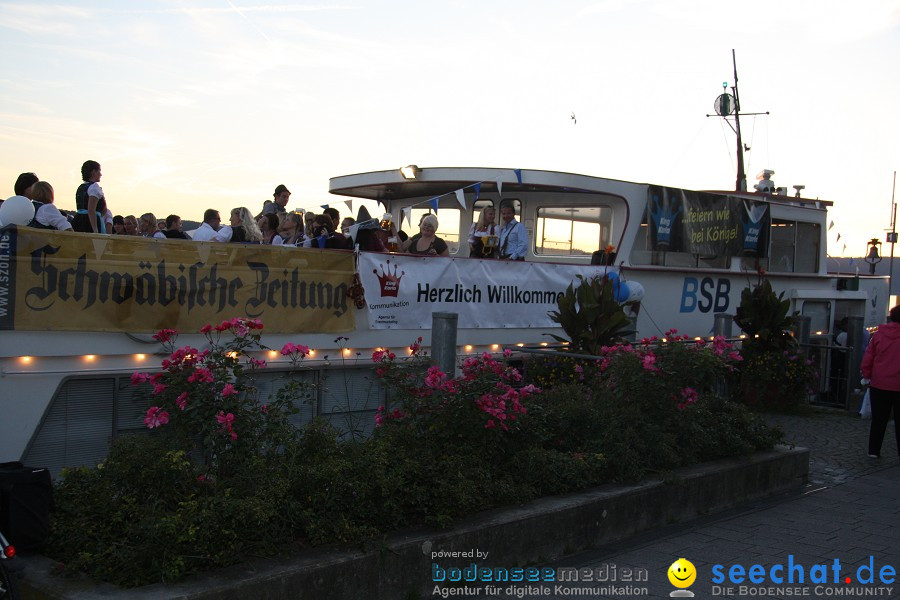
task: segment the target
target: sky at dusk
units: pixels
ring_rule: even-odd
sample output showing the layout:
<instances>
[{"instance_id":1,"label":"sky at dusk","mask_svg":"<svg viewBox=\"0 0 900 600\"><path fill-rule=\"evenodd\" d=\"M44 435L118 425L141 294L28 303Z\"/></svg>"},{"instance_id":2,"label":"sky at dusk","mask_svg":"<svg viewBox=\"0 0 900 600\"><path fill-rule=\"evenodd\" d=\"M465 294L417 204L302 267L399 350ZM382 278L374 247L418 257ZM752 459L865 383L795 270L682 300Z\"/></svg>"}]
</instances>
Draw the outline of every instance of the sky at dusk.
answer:
<instances>
[{"instance_id":1,"label":"sky at dusk","mask_svg":"<svg viewBox=\"0 0 900 600\"><path fill-rule=\"evenodd\" d=\"M209 206L224 212L242 204L256 213L280 182L293 192L288 208L313 208L339 200L327 193L329 177L417 164L421 167L474 166L556 170L693 189L732 189L735 177L735 138L725 121L708 115L725 82L733 86L732 48L736 51L742 111L771 113L742 119L749 185L763 168L773 169L777 186L805 185L804 196L834 201L830 255L862 255L868 238L883 236L890 223L893 172L900 167L900 75L900 0L759 0L748 4L705 0L511 0L296 2L235 0L31 2L0 2L0 178L9 197L18 172L33 171L54 186L59 207L72 209L82 162L90 158L103 164L102 186L114 214L175 213L196 221Z\"/></svg>"}]
</instances>

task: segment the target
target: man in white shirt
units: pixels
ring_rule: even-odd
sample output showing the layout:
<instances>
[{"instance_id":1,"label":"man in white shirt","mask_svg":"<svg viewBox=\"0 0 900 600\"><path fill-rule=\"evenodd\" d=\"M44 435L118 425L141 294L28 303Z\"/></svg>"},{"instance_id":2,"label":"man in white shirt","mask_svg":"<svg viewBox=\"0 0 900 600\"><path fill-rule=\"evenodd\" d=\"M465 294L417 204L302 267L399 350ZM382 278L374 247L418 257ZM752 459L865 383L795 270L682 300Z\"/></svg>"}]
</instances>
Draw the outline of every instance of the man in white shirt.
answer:
<instances>
[{"instance_id":1,"label":"man in white shirt","mask_svg":"<svg viewBox=\"0 0 900 600\"><path fill-rule=\"evenodd\" d=\"M204 213L203 224L193 232L192 237L194 241L230 242L233 231L228 226L222 227L219 211L212 209L207 209Z\"/></svg>"},{"instance_id":2,"label":"man in white shirt","mask_svg":"<svg viewBox=\"0 0 900 600\"><path fill-rule=\"evenodd\" d=\"M512 202L501 202L500 211L502 224L498 242L500 247L500 259L523 261L527 252L528 244L527 233L523 225L515 220L515 210Z\"/></svg>"}]
</instances>

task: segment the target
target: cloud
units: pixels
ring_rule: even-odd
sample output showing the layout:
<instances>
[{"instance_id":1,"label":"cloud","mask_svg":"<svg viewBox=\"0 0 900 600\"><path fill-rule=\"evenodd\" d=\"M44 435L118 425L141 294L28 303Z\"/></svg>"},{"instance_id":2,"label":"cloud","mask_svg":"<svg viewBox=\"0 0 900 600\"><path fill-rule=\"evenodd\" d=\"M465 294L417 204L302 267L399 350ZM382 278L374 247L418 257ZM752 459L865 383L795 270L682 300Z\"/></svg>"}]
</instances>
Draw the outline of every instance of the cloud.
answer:
<instances>
[{"instance_id":1,"label":"cloud","mask_svg":"<svg viewBox=\"0 0 900 600\"><path fill-rule=\"evenodd\" d=\"M626 10L626 4L624 0L604 0L585 7L578 11L578 16L581 17L590 15L607 14L622 12Z\"/></svg>"},{"instance_id":2,"label":"cloud","mask_svg":"<svg viewBox=\"0 0 900 600\"><path fill-rule=\"evenodd\" d=\"M313 5L291 4L289 5L275 5L239 6L239 11L245 13L273 13L277 14L292 13L308 13L315 12L353 10L351 5ZM163 14L184 13L201 15L206 14L225 14L234 12L235 8L221 7L189 7L183 6L179 3L179 8L161 9L108 9L104 12L123 14Z\"/></svg>"},{"instance_id":3,"label":"cloud","mask_svg":"<svg viewBox=\"0 0 900 600\"><path fill-rule=\"evenodd\" d=\"M84 25L92 16L93 12L76 6L60 5L25 4L8 4L0 4L0 28L4 28L18 31L35 36L60 35L71 36L83 29Z\"/></svg>"}]
</instances>

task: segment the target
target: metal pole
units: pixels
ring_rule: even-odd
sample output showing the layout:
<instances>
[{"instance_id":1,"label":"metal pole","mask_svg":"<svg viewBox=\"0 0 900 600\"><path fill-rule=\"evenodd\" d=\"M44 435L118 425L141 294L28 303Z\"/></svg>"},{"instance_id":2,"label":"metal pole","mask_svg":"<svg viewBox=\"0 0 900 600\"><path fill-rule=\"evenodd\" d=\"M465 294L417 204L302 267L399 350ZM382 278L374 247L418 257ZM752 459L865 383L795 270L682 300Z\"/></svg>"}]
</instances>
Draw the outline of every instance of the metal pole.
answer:
<instances>
[{"instance_id":1,"label":"metal pole","mask_svg":"<svg viewBox=\"0 0 900 600\"><path fill-rule=\"evenodd\" d=\"M848 399L849 397L849 392L858 388L860 381L860 367L862 359L864 334L863 335L864 323L864 317L858 316L849 316L847 327L847 344L850 354L847 377Z\"/></svg>"},{"instance_id":2,"label":"metal pole","mask_svg":"<svg viewBox=\"0 0 900 600\"><path fill-rule=\"evenodd\" d=\"M795 317L796 329L796 337L801 347L801 351L804 356L808 358L809 350L811 323L811 319L810 316L800 315Z\"/></svg>"},{"instance_id":3,"label":"metal pole","mask_svg":"<svg viewBox=\"0 0 900 600\"><path fill-rule=\"evenodd\" d=\"M455 377L458 313L434 312L432 316L432 364L437 366L450 377Z\"/></svg>"},{"instance_id":4,"label":"metal pole","mask_svg":"<svg viewBox=\"0 0 900 600\"><path fill-rule=\"evenodd\" d=\"M808 360L812 352L810 345L811 317L804 315L799 315L795 317L795 328L794 333L799 345L800 355L804 360ZM827 389L828 377L827 372L820 368L820 373L818 386L814 393L819 394L822 390ZM828 360L821 360L819 365L828 365ZM807 401L810 401L811 397L807 397Z\"/></svg>"},{"instance_id":5,"label":"metal pole","mask_svg":"<svg viewBox=\"0 0 900 600\"><path fill-rule=\"evenodd\" d=\"M714 316L714 335L717 337L721 336L727 339L732 337L733 315L725 313L716 313ZM716 389L717 395L724 398L728 396L727 379L723 376L716 379Z\"/></svg>"},{"instance_id":6,"label":"metal pole","mask_svg":"<svg viewBox=\"0 0 900 600\"><path fill-rule=\"evenodd\" d=\"M891 255L889 277L889 287L888 304L891 304L892 288L893 263L894 257L894 251L896 236L896 217L897 205L895 201L896 177L896 172L895 170L893 175L892 198L891 230Z\"/></svg>"},{"instance_id":7,"label":"metal pole","mask_svg":"<svg viewBox=\"0 0 900 600\"><path fill-rule=\"evenodd\" d=\"M726 338L731 338L732 336L733 315L725 313L716 313L714 316L714 335Z\"/></svg>"}]
</instances>

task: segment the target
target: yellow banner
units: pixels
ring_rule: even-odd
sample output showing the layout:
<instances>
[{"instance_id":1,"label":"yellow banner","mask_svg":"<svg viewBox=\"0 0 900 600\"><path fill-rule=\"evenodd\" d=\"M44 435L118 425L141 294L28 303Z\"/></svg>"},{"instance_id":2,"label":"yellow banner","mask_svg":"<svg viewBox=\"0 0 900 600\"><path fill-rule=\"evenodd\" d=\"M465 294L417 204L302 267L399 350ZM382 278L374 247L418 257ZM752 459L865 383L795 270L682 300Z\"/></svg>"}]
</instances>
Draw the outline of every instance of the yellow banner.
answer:
<instances>
[{"instance_id":1,"label":"yellow banner","mask_svg":"<svg viewBox=\"0 0 900 600\"><path fill-rule=\"evenodd\" d=\"M352 252L271 246L152 239L51 231L12 226L0 230L0 329L66 331L152 332L164 328L191 331L235 317L260 318L269 333L348 332L355 327L353 303L346 293L352 282L354 263Z\"/></svg>"}]
</instances>

